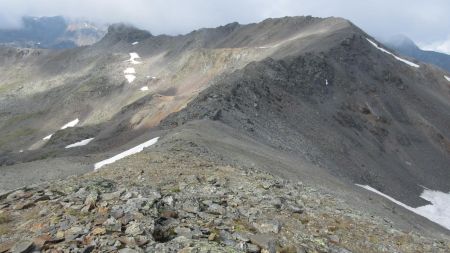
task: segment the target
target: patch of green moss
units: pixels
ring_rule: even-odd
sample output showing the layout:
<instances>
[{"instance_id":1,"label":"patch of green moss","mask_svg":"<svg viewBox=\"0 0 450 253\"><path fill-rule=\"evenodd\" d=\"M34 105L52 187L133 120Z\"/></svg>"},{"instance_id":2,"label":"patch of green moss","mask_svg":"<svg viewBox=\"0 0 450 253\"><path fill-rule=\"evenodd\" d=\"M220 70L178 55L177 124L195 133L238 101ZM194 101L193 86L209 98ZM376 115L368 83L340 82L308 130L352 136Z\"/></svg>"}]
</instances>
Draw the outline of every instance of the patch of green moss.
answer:
<instances>
[{"instance_id":1,"label":"patch of green moss","mask_svg":"<svg viewBox=\"0 0 450 253\"><path fill-rule=\"evenodd\" d=\"M178 188L180 187L174 187L176 188L172 188L170 191L173 193L178 193L182 191Z\"/></svg>"},{"instance_id":2,"label":"patch of green moss","mask_svg":"<svg viewBox=\"0 0 450 253\"><path fill-rule=\"evenodd\" d=\"M0 140L0 146L2 146L6 144L16 140L17 138L22 137L29 136L33 134L37 130L30 128L22 128L14 131L10 132L3 136L2 137Z\"/></svg>"},{"instance_id":3,"label":"patch of green moss","mask_svg":"<svg viewBox=\"0 0 450 253\"><path fill-rule=\"evenodd\" d=\"M255 228L247 221L242 219L235 219L233 223L234 230L237 232L243 233L248 232L255 233L257 232Z\"/></svg>"},{"instance_id":4,"label":"patch of green moss","mask_svg":"<svg viewBox=\"0 0 450 253\"><path fill-rule=\"evenodd\" d=\"M0 225L0 235L5 235L9 233L10 231L10 227L7 225Z\"/></svg>"},{"instance_id":5,"label":"patch of green moss","mask_svg":"<svg viewBox=\"0 0 450 253\"><path fill-rule=\"evenodd\" d=\"M11 218L9 214L2 212L0 214L0 224L4 224L10 222L11 220Z\"/></svg>"}]
</instances>

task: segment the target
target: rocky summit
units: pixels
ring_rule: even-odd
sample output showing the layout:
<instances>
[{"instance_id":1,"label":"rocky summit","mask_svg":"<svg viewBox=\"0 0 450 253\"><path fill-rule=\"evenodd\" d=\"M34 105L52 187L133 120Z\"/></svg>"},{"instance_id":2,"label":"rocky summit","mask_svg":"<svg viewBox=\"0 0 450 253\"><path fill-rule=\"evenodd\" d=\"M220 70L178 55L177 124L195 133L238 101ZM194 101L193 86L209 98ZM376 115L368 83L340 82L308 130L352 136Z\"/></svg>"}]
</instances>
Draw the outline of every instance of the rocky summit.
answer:
<instances>
[{"instance_id":1,"label":"rocky summit","mask_svg":"<svg viewBox=\"0 0 450 253\"><path fill-rule=\"evenodd\" d=\"M103 38L91 45L66 49L30 48L7 45L0 48L0 252L249 252L292 253L329 252L334 253L363 252L450 252L450 183L450 102L450 73L437 67L392 51L349 21L341 18L317 18L309 16L270 19L247 25L234 23L214 28L203 28L179 36L159 35L123 24L112 24Z\"/></svg>"}]
</instances>

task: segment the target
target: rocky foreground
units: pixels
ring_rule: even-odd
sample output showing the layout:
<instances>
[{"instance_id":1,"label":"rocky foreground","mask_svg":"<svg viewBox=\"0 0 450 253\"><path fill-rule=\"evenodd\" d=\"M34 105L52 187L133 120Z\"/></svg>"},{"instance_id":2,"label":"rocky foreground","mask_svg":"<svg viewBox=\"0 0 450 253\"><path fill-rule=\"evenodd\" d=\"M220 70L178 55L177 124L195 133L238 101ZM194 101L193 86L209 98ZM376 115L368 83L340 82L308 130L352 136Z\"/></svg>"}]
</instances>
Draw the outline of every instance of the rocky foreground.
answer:
<instances>
[{"instance_id":1,"label":"rocky foreground","mask_svg":"<svg viewBox=\"0 0 450 253\"><path fill-rule=\"evenodd\" d=\"M414 233L407 233L397 230L389 220L356 211L331 195L307 186L301 182L289 182L259 171L219 165L187 152L174 150L168 153L161 153L157 151L147 151L120 161L96 172L43 185L21 189L2 196L0 200L0 252L133 252L312 252L450 252L450 241L429 239Z\"/></svg>"}]
</instances>

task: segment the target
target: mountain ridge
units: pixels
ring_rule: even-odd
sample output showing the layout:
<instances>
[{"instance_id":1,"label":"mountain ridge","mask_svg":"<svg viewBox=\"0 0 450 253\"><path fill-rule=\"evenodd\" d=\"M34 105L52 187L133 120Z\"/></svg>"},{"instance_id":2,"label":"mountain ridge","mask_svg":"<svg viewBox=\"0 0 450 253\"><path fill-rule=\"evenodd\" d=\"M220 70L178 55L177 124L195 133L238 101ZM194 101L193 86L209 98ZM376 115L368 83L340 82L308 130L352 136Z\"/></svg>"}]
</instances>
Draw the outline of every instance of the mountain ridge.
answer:
<instances>
[{"instance_id":1,"label":"mountain ridge","mask_svg":"<svg viewBox=\"0 0 450 253\"><path fill-rule=\"evenodd\" d=\"M80 46L90 45L98 41L105 33L102 27L93 24L86 21L68 20L62 16L48 17L29 17L27 16L22 18L22 25L20 28L10 29L0 29L0 45L8 45L13 47L30 48L50 48L57 49L72 48Z\"/></svg>"},{"instance_id":2,"label":"mountain ridge","mask_svg":"<svg viewBox=\"0 0 450 253\"><path fill-rule=\"evenodd\" d=\"M112 176L115 183L122 184L115 175L130 177L125 186L127 191L140 180L140 173L152 173L151 164L157 164L159 170L173 163L170 157L181 154L181 160L210 174L209 168L219 166L260 170L287 180L300 180L332 192L332 196L372 215L390 218L397 229L421 233L434 238L445 238L449 231L410 211L357 186L367 185L413 208L436 204L420 197L424 187L444 193L449 192L447 164L450 151L449 84L442 69L395 54L347 20L336 18L293 17L266 20L256 24L241 25L234 23L216 28L201 29L179 36L157 35L122 24L112 26L104 38L93 45L63 50L1 48L0 77L0 157L3 191L17 188L16 178L22 178L21 185L51 180L92 171L96 163L127 154L159 136L157 143L138 153L85 176ZM156 214L163 213L166 200L158 200L154 217L155 227L144 233L151 246L169 247L175 234L164 236L158 232L165 226ZM27 203L27 197L47 190L39 188L24 195L14 190L5 204L8 211L17 203ZM330 248L335 244L357 250L359 246L325 240L308 245L309 249L318 250L322 244ZM61 181L77 189L66 193L75 204L78 186L86 178L81 176L72 181ZM122 230L102 233L107 240L126 235ZM154 185L150 184L138 189L144 199ZM140 250L146 246L122 242L116 249L127 246ZM215 196L211 205L216 208L224 203ZM69 243L71 230L67 230L62 246ZM232 228L223 229L214 225L218 236L223 230L237 232ZM386 226L377 223L382 235L387 235ZM90 141L84 146L65 148L86 140ZM81 192L81 211L88 195ZM76 226L84 226L85 218L77 218ZM98 210L89 206L86 213L98 214ZM167 172L184 173L183 169L176 167ZM102 222L95 226L101 229L112 224ZM183 191L170 184L172 194ZM173 198L184 203L185 199L174 194ZM193 159L201 157L212 163L206 167L207 162ZM228 237L219 237L218 242L226 243ZM387 247L381 240L375 243L380 247ZM106 208L117 202L106 202ZM445 242L439 249L445 252ZM165 244L159 238L171 241ZM123 226L130 227L129 220ZM320 213L309 209L315 215Z\"/></svg>"}]
</instances>

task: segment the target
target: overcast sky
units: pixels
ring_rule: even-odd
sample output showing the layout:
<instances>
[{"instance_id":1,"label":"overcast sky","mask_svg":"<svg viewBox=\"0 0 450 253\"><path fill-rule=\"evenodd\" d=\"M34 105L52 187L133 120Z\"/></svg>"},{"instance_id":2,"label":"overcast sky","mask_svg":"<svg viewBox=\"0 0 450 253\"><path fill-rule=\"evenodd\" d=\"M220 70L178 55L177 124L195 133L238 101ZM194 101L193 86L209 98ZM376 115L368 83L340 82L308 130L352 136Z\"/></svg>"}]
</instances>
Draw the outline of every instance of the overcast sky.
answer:
<instances>
[{"instance_id":1,"label":"overcast sky","mask_svg":"<svg viewBox=\"0 0 450 253\"><path fill-rule=\"evenodd\" d=\"M450 52L450 0L298 0L0 0L0 28L20 26L20 18L25 15L34 16L50 16L61 15L72 18L83 18L91 21L108 23L126 22L150 31L154 34L176 34L185 33L201 27L213 27L236 21L243 23L257 22L269 17L274 17L300 15L310 15L322 17L335 16L347 18L375 37L384 38L399 34L404 34L420 44L429 48L438 49Z\"/></svg>"}]
</instances>

